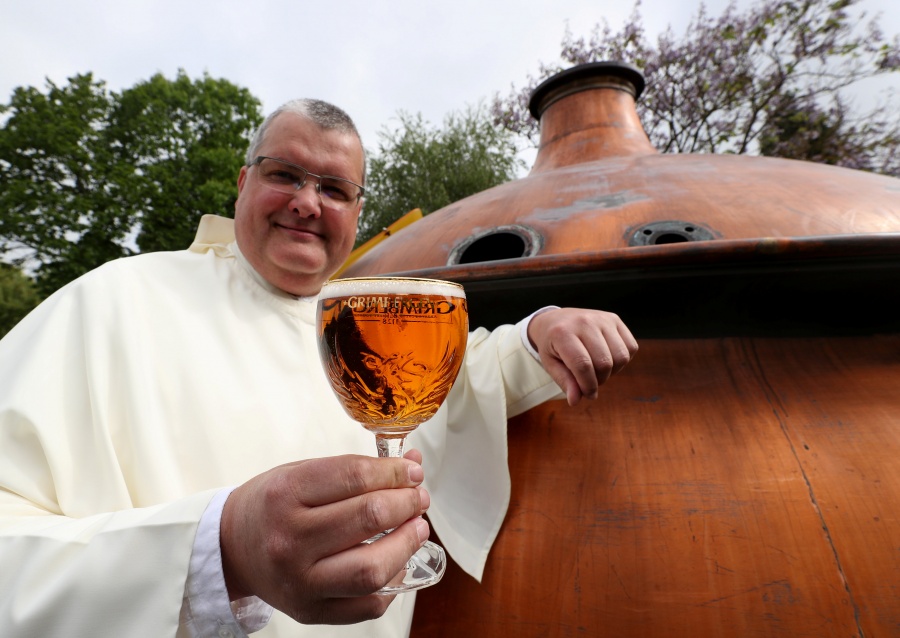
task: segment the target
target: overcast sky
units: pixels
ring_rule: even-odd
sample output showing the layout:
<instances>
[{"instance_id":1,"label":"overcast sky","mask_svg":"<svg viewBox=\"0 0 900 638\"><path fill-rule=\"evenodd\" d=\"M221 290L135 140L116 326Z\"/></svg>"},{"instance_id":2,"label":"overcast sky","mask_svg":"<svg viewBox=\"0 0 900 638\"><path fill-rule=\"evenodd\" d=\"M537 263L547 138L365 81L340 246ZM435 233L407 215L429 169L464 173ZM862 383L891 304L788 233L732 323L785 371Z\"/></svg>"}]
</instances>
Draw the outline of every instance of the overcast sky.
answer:
<instances>
[{"instance_id":1,"label":"overcast sky","mask_svg":"<svg viewBox=\"0 0 900 638\"><path fill-rule=\"evenodd\" d=\"M294 97L316 97L331 101L348 111L357 122L367 148L375 148L376 133L401 110L419 114L438 125L447 113L509 91L511 83L520 88L541 62L556 62L567 25L575 35L590 35L591 27L605 18L616 31L634 7L628 0L459 0L450 3L421 0L272 1L267 0L0 0L0 102L7 103L15 86L44 87L46 77L61 85L73 74L91 71L115 90L126 88L159 72L172 79L181 67L194 79L204 72L246 88L262 101L265 112ZM643 0L641 11L648 31L655 34L670 24L679 35L700 4L699 0ZM882 10L885 33L900 33L900 8L895 0L863 0L862 7L872 14ZM717 15L726 4L725 0L707 0L709 13Z\"/></svg>"}]
</instances>

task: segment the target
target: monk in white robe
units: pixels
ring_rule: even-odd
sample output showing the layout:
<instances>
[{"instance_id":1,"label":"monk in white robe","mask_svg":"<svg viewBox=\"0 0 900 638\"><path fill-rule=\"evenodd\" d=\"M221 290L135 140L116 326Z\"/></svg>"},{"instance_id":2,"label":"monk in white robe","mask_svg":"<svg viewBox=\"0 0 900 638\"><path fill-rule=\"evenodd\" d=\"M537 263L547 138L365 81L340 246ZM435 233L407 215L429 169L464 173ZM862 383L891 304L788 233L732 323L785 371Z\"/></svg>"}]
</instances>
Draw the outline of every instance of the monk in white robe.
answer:
<instances>
[{"instance_id":1,"label":"monk in white robe","mask_svg":"<svg viewBox=\"0 0 900 638\"><path fill-rule=\"evenodd\" d=\"M189 251L148 254L108 263L63 288L38 307L0 342L0 635L8 637L313 636L403 637L408 633L415 594L383 597L372 593L398 571L429 530L420 517L426 511L449 554L478 579L509 502L509 477L506 465L506 419L565 392L571 402L596 395L596 386L625 364L637 346L616 316L568 309L546 311L527 323L471 333L462 371L441 411L409 438L422 454L399 460L368 459L374 455L374 436L349 419L334 397L318 361L314 324L315 292L349 254L359 208L347 219L333 219L326 196L300 183L294 196L266 192L253 179L250 159L240 174L235 220L206 216ZM358 135L306 111L324 106L307 101L272 116L251 146L251 153L283 158L322 174L363 182L362 153ZM383 527L398 527L391 539L358 549L345 538L364 538ZM594 383L584 380L583 352L587 352ZM364 485L347 487L347 477L358 470ZM382 516L361 523L360 509ZM361 585L360 573L382 580ZM284 557L297 555L297 564L284 565Z\"/></svg>"}]
</instances>

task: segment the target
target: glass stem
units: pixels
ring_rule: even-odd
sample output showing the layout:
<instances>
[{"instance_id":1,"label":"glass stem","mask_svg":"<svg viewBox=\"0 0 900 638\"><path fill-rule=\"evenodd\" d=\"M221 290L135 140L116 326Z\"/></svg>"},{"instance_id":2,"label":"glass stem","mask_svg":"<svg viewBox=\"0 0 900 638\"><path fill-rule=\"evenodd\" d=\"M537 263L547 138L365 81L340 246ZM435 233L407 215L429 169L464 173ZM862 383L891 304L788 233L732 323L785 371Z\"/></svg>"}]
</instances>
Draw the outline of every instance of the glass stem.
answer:
<instances>
[{"instance_id":1,"label":"glass stem","mask_svg":"<svg viewBox=\"0 0 900 638\"><path fill-rule=\"evenodd\" d=\"M405 436L397 437L386 437L376 434L376 442L379 458L399 458L403 456L403 450L405 442Z\"/></svg>"},{"instance_id":2,"label":"glass stem","mask_svg":"<svg viewBox=\"0 0 900 638\"><path fill-rule=\"evenodd\" d=\"M397 437L388 437L376 434L376 444L379 458L400 458L403 454L403 449L405 442L405 436ZM375 541L394 530L393 527L365 541L367 544Z\"/></svg>"}]
</instances>

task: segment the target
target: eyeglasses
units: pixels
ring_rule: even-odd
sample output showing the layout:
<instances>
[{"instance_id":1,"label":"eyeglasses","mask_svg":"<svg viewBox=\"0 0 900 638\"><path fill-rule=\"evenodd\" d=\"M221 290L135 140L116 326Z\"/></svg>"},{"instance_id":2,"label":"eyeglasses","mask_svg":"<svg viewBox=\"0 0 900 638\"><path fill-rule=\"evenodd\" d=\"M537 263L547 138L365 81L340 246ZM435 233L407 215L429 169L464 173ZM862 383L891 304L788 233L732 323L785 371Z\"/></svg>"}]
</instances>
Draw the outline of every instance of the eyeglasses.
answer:
<instances>
[{"instance_id":1,"label":"eyeglasses","mask_svg":"<svg viewBox=\"0 0 900 638\"><path fill-rule=\"evenodd\" d=\"M257 181L264 186L285 194L294 194L306 185L308 177L316 178L315 188L323 207L340 211L349 211L353 210L365 192L363 187L343 178L317 175L295 164L266 156L257 156L249 166L256 166Z\"/></svg>"}]
</instances>

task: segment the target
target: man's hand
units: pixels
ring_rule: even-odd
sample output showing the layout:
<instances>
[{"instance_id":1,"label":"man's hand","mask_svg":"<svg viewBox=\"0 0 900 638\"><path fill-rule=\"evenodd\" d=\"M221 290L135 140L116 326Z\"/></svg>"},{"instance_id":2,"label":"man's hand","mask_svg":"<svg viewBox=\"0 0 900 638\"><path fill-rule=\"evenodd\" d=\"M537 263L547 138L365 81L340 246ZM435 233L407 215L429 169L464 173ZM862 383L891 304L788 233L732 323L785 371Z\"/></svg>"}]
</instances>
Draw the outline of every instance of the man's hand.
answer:
<instances>
[{"instance_id":1,"label":"man's hand","mask_svg":"<svg viewBox=\"0 0 900 638\"><path fill-rule=\"evenodd\" d=\"M631 333L617 315L602 311L571 308L546 310L535 316L528 325L528 336L540 355L543 366L566 394L569 405L575 405L583 396L593 399L597 397L599 386L625 366L637 352L639 346Z\"/></svg>"},{"instance_id":2,"label":"man's hand","mask_svg":"<svg viewBox=\"0 0 900 638\"><path fill-rule=\"evenodd\" d=\"M254 595L302 623L347 624L381 616L394 597L373 594L402 570L407 560L428 539L428 525L421 517L430 504L430 497L420 485L424 477L419 452L412 451L403 459L382 459L360 456L346 456L309 460L280 466L256 477L234 490L226 501L221 522L221 551L226 582L231 600ZM373 544L360 544L365 540L391 527L395 530Z\"/></svg>"}]
</instances>

